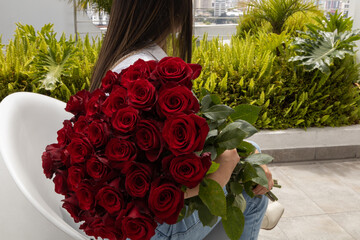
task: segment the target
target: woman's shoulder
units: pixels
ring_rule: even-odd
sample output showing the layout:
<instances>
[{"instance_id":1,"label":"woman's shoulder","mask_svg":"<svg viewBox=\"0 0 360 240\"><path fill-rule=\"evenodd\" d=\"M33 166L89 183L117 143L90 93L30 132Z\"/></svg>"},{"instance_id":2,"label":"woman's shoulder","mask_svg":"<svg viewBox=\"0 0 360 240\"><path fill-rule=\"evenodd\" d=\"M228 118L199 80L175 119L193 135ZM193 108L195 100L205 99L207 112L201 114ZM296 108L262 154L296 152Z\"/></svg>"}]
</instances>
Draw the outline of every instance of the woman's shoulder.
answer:
<instances>
[{"instance_id":1,"label":"woman's shoulder","mask_svg":"<svg viewBox=\"0 0 360 240\"><path fill-rule=\"evenodd\" d=\"M125 58L119 63L115 65L116 66L112 68L112 71L115 72L120 73L123 69L127 68L138 60L141 59L145 61L156 60L152 55L146 52L139 52Z\"/></svg>"},{"instance_id":2,"label":"woman's shoulder","mask_svg":"<svg viewBox=\"0 0 360 240\"><path fill-rule=\"evenodd\" d=\"M159 45L155 44L153 44L133 54L129 54L128 56L124 58L112 68L112 71L119 73L124 69L128 67L134 63L139 59L141 59L145 61L156 60L158 61L167 56L167 55L164 51Z\"/></svg>"}]
</instances>

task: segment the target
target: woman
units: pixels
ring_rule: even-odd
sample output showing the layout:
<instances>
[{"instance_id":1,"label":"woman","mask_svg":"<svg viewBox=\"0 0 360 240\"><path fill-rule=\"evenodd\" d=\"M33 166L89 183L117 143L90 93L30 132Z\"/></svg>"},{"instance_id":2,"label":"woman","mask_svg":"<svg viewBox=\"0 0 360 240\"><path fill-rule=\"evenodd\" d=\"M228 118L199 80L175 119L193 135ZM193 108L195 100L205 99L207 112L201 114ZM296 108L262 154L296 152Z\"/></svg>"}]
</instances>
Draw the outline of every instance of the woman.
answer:
<instances>
[{"instance_id":1,"label":"woman","mask_svg":"<svg viewBox=\"0 0 360 240\"><path fill-rule=\"evenodd\" d=\"M102 78L109 69L119 73L122 69L126 68L140 58L146 61L151 60L159 60L167 55L160 47L165 47L166 38L171 34L177 34L179 40L174 49L183 60L191 62L192 44L192 26L193 22L192 15L192 0L113 0L109 25L91 81L91 92L101 86L100 85ZM213 229L209 227L203 227L199 219L197 211L193 215L174 225L163 224L158 226L153 240L178 239L197 240L202 239ZM241 239L257 239L262 219L266 209L268 199L264 197L251 199L248 195L244 194L247 201L247 207L245 211L245 229ZM235 150L229 150L220 155L216 160L220 165L219 169L208 177L217 181L223 188L228 182L233 171L240 158ZM198 193L198 187L188 190L185 194L185 198L196 196ZM269 190L259 186L253 191L257 194L264 194ZM272 182L271 175L265 165L264 167L269 177L269 189L272 189Z\"/></svg>"}]
</instances>

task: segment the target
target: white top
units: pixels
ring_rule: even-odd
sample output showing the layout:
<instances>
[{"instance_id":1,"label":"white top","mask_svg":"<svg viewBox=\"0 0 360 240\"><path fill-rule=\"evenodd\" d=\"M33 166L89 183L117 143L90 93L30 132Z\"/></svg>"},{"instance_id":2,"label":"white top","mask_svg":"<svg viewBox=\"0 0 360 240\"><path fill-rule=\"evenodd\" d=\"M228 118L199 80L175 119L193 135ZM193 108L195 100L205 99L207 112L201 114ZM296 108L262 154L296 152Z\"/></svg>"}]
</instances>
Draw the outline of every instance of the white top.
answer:
<instances>
[{"instance_id":1,"label":"white top","mask_svg":"<svg viewBox=\"0 0 360 240\"><path fill-rule=\"evenodd\" d=\"M112 70L114 72L120 73L123 69L127 68L134 63L139 59L141 59L145 61L156 60L158 61L167 56L167 55L160 46L156 45L152 45L148 47L138 51L138 52L134 54L124 58L120 63L115 66Z\"/></svg>"}]
</instances>

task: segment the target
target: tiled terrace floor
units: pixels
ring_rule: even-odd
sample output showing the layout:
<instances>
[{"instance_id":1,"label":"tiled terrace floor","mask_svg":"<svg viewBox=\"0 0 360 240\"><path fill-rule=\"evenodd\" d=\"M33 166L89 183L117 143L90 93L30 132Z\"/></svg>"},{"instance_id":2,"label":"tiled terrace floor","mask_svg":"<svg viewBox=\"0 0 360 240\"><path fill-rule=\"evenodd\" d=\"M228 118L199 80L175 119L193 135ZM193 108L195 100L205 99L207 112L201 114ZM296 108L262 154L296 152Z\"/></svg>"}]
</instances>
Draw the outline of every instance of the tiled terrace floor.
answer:
<instances>
[{"instance_id":1,"label":"tiled terrace floor","mask_svg":"<svg viewBox=\"0 0 360 240\"><path fill-rule=\"evenodd\" d=\"M309 163L300 163L276 165L270 166L275 180L276 178L283 187L280 189L275 189L274 192L278 197L280 202L285 208L285 213L275 229L269 231L261 230L259 240L360 240L360 161L331 161L333 162Z\"/></svg>"}]
</instances>

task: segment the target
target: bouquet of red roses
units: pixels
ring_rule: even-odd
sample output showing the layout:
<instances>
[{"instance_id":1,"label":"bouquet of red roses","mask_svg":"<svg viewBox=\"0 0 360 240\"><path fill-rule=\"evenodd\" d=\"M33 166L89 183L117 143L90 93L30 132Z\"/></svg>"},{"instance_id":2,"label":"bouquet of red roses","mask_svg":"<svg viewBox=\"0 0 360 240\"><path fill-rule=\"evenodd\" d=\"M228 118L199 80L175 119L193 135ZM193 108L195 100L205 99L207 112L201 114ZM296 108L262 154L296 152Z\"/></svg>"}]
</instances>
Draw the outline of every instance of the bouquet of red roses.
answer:
<instances>
[{"instance_id":1,"label":"bouquet of red roses","mask_svg":"<svg viewBox=\"0 0 360 240\"><path fill-rule=\"evenodd\" d=\"M66 106L66 111L75 115L72 119L64 121L64 127L58 131L58 142L47 146L42 158L44 172L47 178L53 178L56 193L64 195L63 206L71 215L75 222L83 222L80 228L88 235L112 240L137 239L147 240L153 236L158 223L174 224L179 220L197 210L204 225L213 225L219 216L223 218L224 227L230 237L235 240L241 232L231 229L233 224L243 225L241 217L234 220L234 214L242 215L244 203L241 198L242 188L251 192L249 182L254 182L265 185L264 175L256 174L257 165L269 162L271 158L260 154L250 165L250 161L240 163L227 187L228 195L226 196L218 183L205 176L217 170L217 164L213 160L226 149L237 148L241 151L250 152L254 149L242 141L256 132L255 128L245 121L239 119L243 109L237 111L219 103L217 96L207 95L202 98L201 113L199 101L192 92L192 80L198 77L201 71L201 66L196 64L188 64L179 58L167 57L158 62L139 60L119 74L109 71L103 79L101 88L91 93L84 89L71 97ZM188 188L193 188L200 184L199 197L184 200L184 192ZM243 178L244 168L250 166L256 172L250 177Z\"/></svg>"}]
</instances>

